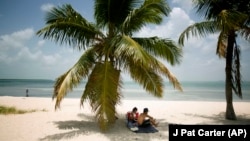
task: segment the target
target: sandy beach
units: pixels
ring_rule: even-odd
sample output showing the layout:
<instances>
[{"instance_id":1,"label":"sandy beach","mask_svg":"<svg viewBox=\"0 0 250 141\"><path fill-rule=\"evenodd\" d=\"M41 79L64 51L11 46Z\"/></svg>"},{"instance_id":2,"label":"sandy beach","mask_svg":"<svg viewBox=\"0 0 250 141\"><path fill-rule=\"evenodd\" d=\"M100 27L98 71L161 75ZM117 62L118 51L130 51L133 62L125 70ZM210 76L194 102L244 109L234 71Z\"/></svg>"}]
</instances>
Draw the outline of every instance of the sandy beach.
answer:
<instances>
[{"instance_id":1,"label":"sandy beach","mask_svg":"<svg viewBox=\"0 0 250 141\"><path fill-rule=\"evenodd\" d=\"M80 108L80 99L71 99L67 98L62 101L61 109L55 111L54 106L55 102L50 98L18 97L4 97L0 97L0 105L9 106L13 106L19 109L28 110L36 110L36 112L22 114L4 115L0 115L0 141L47 141L51 140L70 141L86 140L99 141L130 141L134 140L141 141L164 141L168 140L168 125L172 123L175 124L214 124L218 125L227 124L250 124L250 102L234 102L234 107L238 120L234 121L224 120L225 102L213 102L191 101L185 101L141 100L123 100L117 108L119 118L113 128L112 128L106 133L101 133L96 122L93 119L94 114L92 113L88 103L84 103L84 108ZM135 105L141 113L144 107L149 108L149 114L156 118L160 123L157 129L160 131L156 133L135 133L130 131L125 125L125 116L126 112L131 110Z\"/></svg>"}]
</instances>

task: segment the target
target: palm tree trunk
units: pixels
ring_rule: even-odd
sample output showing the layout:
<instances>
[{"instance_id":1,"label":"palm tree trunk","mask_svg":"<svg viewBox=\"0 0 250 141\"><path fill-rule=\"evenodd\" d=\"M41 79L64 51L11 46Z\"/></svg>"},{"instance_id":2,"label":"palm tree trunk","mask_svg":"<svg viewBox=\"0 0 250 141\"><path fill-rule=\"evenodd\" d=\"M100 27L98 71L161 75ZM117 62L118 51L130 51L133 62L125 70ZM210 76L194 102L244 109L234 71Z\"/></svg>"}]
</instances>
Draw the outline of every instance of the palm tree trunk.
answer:
<instances>
[{"instance_id":1,"label":"palm tree trunk","mask_svg":"<svg viewBox=\"0 0 250 141\"><path fill-rule=\"evenodd\" d=\"M226 102L226 109L225 118L231 120L235 120L237 119L234 111L233 102L232 83L232 62L233 50L235 39L235 35L234 31L233 31L229 33L228 39L228 43L226 57L226 86L225 90Z\"/></svg>"}]
</instances>

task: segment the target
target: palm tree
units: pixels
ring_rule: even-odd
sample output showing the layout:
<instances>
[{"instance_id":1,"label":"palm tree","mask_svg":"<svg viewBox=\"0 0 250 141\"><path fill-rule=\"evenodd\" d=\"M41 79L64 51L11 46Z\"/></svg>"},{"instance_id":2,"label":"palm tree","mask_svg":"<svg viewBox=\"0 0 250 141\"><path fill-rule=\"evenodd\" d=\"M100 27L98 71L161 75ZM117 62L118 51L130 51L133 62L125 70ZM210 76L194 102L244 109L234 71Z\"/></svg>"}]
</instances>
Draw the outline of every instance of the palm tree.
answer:
<instances>
[{"instance_id":1,"label":"palm tree","mask_svg":"<svg viewBox=\"0 0 250 141\"><path fill-rule=\"evenodd\" d=\"M121 71L129 74L133 80L143 86L146 91L157 97L162 97L163 94L164 80L161 76L167 77L176 89L182 90L181 86L177 79L158 58L162 58L172 65L180 63L180 58L182 55L182 50L172 40L160 38L156 36L147 38L141 37L133 37L133 33L138 32L141 28L147 24L160 24L165 16L169 15L170 9L165 0L147 0L143 1L135 0L95 0L95 10L94 15L96 23L90 23L68 4L53 9L47 13L46 20L46 26L36 33L45 39L49 39L62 44L67 44L83 52L82 55L75 65L57 79L54 86L54 92L53 99L56 98L55 109L59 108L62 100L66 95L84 79L88 79L83 93L81 99L81 104L88 100L93 110L96 114L96 118L102 131L106 131L115 121L116 105L120 103L121 95L120 91L122 86Z\"/></svg>"},{"instance_id":2,"label":"palm tree","mask_svg":"<svg viewBox=\"0 0 250 141\"><path fill-rule=\"evenodd\" d=\"M240 63L240 59L239 57L240 53L240 49L236 42L236 37L237 33L247 40L250 40L250 21L249 17L250 11L250 7L249 9L250 4L249 0L229 0L231 1L225 0L194 0L197 9L197 13L201 14L205 17L205 21L197 23L191 25L182 32L179 38L179 42L182 46L184 43L184 39L189 37L190 34L194 36L205 36L210 33L215 34L213 33L220 32L218 39L217 46L217 55L221 58L226 58L226 83L225 87L226 103L226 109L225 118L231 120L237 120L234 110L233 105L233 95L232 97L233 92L241 98L242 98L241 85Z\"/></svg>"}]
</instances>

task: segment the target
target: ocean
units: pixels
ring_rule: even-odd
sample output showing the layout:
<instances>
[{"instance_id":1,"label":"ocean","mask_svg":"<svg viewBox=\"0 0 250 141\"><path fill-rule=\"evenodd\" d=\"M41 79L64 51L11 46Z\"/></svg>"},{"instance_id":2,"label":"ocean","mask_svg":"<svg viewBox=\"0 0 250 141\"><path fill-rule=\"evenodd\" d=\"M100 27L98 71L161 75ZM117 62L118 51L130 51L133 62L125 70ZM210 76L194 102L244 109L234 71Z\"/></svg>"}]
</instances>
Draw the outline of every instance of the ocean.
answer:
<instances>
[{"instance_id":1,"label":"ocean","mask_svg":"<svg viewBox=\"0 0 250 141\"><path fill-rule=\"evenodd\" d=\"M173 86L169 82L165 82L164 93L163 98L156 98L150 94L145 91L142 87L134 82L130 81L124 81L123 84L121 93L123 99L132 100L158 100L181 101L225 101L225 82L221 81L209 82L199 82L201 81L187 82L189 81L180 82L183 88L183 92L173 89ZM30 90L28 93L30 97L46 97L51 98L53 93L53 87L55 81L51 80L27 79L0 79L0 96L7 96L22 97L26 96L26 89ZM242 85L243 98L241 99L234 94L233 101L246 101L250 102L250 82L243 82ZM85 86L84 82L80 83L73 91L67 94L66 98L80 98L83 92Z\"/></svg>"}]
</instances>

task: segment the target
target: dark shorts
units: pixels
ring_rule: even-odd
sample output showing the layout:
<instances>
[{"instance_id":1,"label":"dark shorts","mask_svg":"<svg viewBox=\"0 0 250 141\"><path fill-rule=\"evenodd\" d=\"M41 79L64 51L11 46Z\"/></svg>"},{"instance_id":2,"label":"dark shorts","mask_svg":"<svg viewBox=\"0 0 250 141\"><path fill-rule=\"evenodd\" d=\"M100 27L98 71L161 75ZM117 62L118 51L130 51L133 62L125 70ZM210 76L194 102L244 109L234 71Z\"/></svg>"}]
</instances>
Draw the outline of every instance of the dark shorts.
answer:
<instances>
[{"instance_id":1,"label":"dark shorts","mask_svg":"<svg viewBox=\"0 0 250 141\"><path fill-rule=\"evenodd\" d=\"M151 125L150 120L149 118L148 120L144 120L142 124L138 126L141 127L147 127Z\"/></svg>"}]
</instances>

